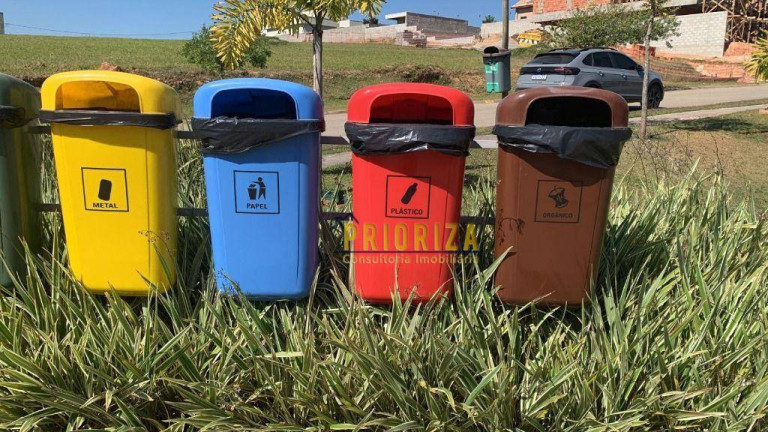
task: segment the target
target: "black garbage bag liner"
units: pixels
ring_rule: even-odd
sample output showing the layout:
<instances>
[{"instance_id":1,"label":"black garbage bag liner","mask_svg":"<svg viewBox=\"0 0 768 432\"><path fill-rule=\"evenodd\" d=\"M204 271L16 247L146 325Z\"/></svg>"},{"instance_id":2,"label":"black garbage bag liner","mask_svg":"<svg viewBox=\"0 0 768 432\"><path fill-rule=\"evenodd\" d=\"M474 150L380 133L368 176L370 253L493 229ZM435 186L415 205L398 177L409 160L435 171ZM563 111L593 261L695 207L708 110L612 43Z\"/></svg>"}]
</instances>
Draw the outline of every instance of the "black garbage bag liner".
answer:
<instances>
[{"instance_id":1,"label":"black garbage bag liner","mask_svg":"<svg viewBox=\"0 0 768 432\"><path fill-rule=\"evenodd\" d=\"M574 127L538 125L515 126L503 125L496 125L492 133L498 137L500 147L517 148L532 152L554 154L562 158L576 161L588 165L605 169L613 167L618 164L624 144L632 135L631 128Z\"/></svg>"},{"instance_id":2,"label":"black garbage bag liner","mask_svg":"<svg viewBox=\"0 0 768 432\"><path fill-rule=\"evenodd\" d=\"M0 105L0 129L12 129L22 127L34 119L27 117L25 108L20 107L8 106Z\"/></svg>"},{"instance_id":3,"label":"black garbage bag liner","mask_svg":"<svg viewBox=\"0 0 768 432\"><path fill-rule=\"evenodd\" d=\"M361 155L383 155L398 154L431 150L454 156L467 156L469 147L475 136L477 129L473 126L455 126L420 124L369 124L348 122L345 126L346 132L351 145L352 152Z\"/></svg>"},{"instance_id":4,"label":"black garbage bag liner","mask_svg":"<svg viewBox=\"0 0 768 432\"><path fill-rule=\"evenodd\" d=\"M201 151L209 153L240 153L258 147L264 146L298 136L322 132L325 128L324 121L320 120L266 119L243 119L231 117L216 117L214 118L193 118L191 123L192 129L197 139L201 141Z\"/></svg>"},{"instance_id":5,"label":"black garbage bag liner","mask_svg":"<svg viewBox=\"0 0 768 432\"><path fill-rule=\"evenodd\" d=\"M83 126L130 126L145 127L164 130L173 128L180 122L174 114L137 113L133 112L80 110L44 110L40 112L40 120L44 122Z\"/></svg>"}]
</instances>

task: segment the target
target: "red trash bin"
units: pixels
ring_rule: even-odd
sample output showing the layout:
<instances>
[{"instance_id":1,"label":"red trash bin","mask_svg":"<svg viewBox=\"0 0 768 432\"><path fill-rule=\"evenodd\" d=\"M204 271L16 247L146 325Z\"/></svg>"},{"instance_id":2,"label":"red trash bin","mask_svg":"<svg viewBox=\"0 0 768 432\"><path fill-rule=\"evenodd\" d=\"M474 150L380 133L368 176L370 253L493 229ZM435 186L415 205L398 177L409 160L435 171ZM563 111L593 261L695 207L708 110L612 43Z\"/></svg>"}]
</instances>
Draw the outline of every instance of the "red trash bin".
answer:
<instances>
[{"instance_id":1,"label":"red trash bin","mask_svg":"<svg viewBox=\"0 0 768 432\"><path fill-rule=\"evenodd\" d=\"M468 147L474 136L474 106L470 98L462 92L451 88L428 84L394 83L367 87L355 93L349 102L347 132L352 148L353 226L354 235L350 234L352 278L358 295L372 303L390 303L395 292L404 300L413 294L416 302L428 301L438 293L449 295L453 292L452 271L458 246L458 230L465 163Z\"/></svg>"}]
</instances>

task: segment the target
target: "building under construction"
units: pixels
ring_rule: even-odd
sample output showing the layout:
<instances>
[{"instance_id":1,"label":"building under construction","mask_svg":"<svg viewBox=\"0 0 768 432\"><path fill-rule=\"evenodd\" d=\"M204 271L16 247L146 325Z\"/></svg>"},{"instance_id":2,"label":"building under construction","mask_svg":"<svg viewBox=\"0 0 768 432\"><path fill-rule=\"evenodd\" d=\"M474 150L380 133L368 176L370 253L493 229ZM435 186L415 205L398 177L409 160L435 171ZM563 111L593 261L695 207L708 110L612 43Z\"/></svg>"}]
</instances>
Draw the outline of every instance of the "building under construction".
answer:
<instances>
[{"instance_id":1,"label":"building under construction","mask_svg":"<svg viewBox=\"0 0 768 432\"><path fill-rule=\"evenodd\" d=\"M744 42L751 43L755 42L758 37L762 36L764 31L768 30L768 0L703 0L701 3L701 8L697 10L702 13L709 13L713 12L724 11L728 13L726 36L726 42Z\"/></svg>"},{"instance_id":2,"label":"building under construction","mask_svg":"<svg viewBox=\"0 0 768 432\"><path fill-rule=\"evenodd\" d=\"M673 8L680 24L677 35L668 40L654 43L659 51L667 51L675 53L708 57L721 57L730 42L741 42L752 43L768 29L768 0L667 0L664 5ZM514 34L569 18L573 11L597 5L614 4L623 4L632 9L640 9L644 7L644 2L640 0L521 0L513 7L516 11L515 21L511 21L511 32ZM483 27L483 36L496 33L497 22Z\"/></svg>"}]
</instances>

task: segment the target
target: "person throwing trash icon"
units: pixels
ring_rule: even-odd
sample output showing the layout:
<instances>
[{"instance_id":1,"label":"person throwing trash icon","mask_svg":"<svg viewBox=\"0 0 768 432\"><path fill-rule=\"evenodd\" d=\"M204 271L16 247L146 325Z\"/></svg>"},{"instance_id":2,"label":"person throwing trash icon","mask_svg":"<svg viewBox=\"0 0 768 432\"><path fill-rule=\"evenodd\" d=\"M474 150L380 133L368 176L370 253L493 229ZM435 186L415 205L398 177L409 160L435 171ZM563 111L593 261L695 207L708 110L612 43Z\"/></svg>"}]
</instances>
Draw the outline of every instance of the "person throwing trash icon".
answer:
<instances>
[{"instance_id":1,"label":"person throwing trash icon","mask_svg":"<svg viewBox=\"0 0 768 432\"><path fill-rule=\"evenodd\" d=\"M266 199L267 187L264 182L262 177L259 177L256 181L251 183L248 189L249 197L251 200L262 199Z\"/></svg>"}]
</instances>

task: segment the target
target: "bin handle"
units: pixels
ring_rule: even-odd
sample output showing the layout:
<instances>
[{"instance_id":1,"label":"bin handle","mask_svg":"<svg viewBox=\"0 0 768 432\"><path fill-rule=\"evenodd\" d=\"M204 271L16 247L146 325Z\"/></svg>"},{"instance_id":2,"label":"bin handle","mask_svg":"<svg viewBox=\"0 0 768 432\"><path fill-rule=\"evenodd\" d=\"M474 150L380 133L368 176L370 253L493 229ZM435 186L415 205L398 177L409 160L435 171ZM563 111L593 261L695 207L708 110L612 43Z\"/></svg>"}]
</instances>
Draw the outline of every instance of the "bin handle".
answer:
<instances>
[{"instance_id":1,"label":"bin handle","mask_svg":"<svg viewBox=\"0 0 768 432\"><path fill-rule=\"evenodd\" d=\"M145 127L164 130L171 129L181 122L173 113L142 113L115 111L73 110L44 110L40 112L40 120L43 122L64 124L82 126L128 126Z\"/></svg>"},{"instance_id":2,"label":"bin handle","mask_svg":"<svg viewBox=\"0 0 768 432\"><path fill-rule=\"evenodd\" d=\"M31 121L32 118L26 118L26 110L22 107L0 105L0 129L13 129L22 127Z\"/></svg>"}]
</instances>

